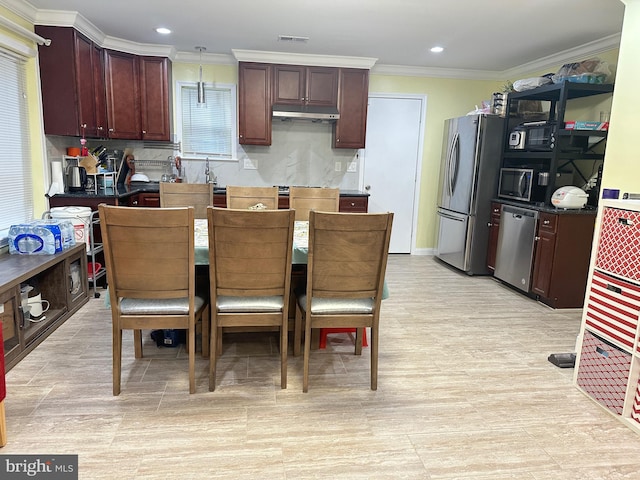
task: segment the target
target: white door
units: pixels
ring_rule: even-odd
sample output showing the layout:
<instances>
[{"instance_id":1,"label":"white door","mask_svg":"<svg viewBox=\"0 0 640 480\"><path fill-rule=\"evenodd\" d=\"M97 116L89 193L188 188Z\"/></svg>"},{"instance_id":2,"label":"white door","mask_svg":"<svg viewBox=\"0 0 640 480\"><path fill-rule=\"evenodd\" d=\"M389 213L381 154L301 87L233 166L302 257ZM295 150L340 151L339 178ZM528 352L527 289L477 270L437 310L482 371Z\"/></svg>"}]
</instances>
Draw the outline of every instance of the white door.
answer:
<instances>
[{"instance_id":1,"label":"white door","mask_svg":"<svg viewBox=\"0 0 640 480\"><path fill-rule=\"evenodd\" d=\"M423 139L423 121L426 109L426 97L422 95L399 95L371 94L369 98L366 138L362 170L362 186L370 194L368 209L371 213L392 211L394 215L389 253L410 253L415 242L417 199L416 193L419 189L419 167L421 163Z\"/></svg>"}]
</instances>

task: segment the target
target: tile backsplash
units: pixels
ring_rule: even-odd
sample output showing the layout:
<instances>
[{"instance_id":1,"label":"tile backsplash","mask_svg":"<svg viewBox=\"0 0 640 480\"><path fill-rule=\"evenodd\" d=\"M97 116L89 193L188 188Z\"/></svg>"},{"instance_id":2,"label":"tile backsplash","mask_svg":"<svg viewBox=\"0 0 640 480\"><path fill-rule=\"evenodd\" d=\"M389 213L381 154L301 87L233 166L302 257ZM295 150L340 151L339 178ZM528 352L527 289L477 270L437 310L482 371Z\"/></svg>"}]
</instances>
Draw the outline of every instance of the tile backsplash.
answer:
<instances>
[{"instance_id":1,"label":"tile backsplash","mask_svg":"<svg viewBox=\"0 0 640 480\"><path fill-rule=\"evenodd\" d=\"M272 146L238 145L238 160L226 161L210 160L210 169L217 178L218 186L235 185L247 185L260 186L283 185L338 187L348 190L357 190L359 186L360 156L358 149L332 149L332 125L327 123L315 123L305 120L283 121L274 119L272 133ZM136 160L164 160L178 153L169 148L146 148L142 141L102 140L88 140L87 145L90 150L102 144L109 150L118 150L120 154L126 149L132 149ZM47 155L50 162L66 154L66 148L70 146L80 146L79 138L73 137L47 136ZM205 183L205 160L184 158L182 162L182 175L185 181L191 183ZM159 181L165 170L158 166L142 166L136 171L144 173L153 181ZM351 164L355 164L356 172L347 172L347 167Z\"/></svg>"}]
</instances>

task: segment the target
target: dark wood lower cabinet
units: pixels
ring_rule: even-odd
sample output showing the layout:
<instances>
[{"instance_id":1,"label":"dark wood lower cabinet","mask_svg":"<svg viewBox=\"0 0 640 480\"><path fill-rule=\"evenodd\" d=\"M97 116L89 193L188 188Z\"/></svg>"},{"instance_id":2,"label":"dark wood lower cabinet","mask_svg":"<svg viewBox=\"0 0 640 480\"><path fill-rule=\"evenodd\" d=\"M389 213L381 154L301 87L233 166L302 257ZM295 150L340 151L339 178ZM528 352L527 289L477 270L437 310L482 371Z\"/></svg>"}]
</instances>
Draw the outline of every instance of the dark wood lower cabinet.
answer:
<instances>
[{"instance_id":1,"label":"dark wood lower cabinet","mask_svg":"<svg viewBox=\"0 0 640 480\"><path fill-rule=\"evenodd\" d=\"M583 306L587 280L595 218L595 214L575 214L565 213L559 214L541 213L539 217L534 258L532 281L532 293L538 296L540 301L554 308L579 308Z\"/></svg>"}]
</instances>

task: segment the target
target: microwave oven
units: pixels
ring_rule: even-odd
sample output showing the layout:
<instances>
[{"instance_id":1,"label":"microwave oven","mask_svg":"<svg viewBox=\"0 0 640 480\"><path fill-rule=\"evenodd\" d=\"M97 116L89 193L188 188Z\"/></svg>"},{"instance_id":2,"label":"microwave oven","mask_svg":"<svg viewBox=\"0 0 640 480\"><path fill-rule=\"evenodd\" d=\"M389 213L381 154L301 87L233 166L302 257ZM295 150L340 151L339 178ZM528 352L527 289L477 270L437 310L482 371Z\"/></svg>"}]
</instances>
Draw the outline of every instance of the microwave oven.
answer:
<instances>
[{"instance_id":1,"label":"microwave oven","mask_svg":"<svg viewBox=\"0 0 640 480\"><path fill-rule=\"evenodd\" d=\"M549 172L539 170L532 168L500 168L498 192L498 197L508 199L534 203L539 202L544 202L545 195L547 186L549 182Z\"/></svg>"},{"instance_id":2,"label":"microwave oven","mask_svg":"<svg viewBox=\"0 0 640 480\"><path fill-rule=\"evenodd\" d=\"M555 139L554 124L544 121L532 122L523 123L515 127L509 135L508 143L509 149L513 150L536 151L552 151L555 147Z\"/></svg>"}]
</instances>

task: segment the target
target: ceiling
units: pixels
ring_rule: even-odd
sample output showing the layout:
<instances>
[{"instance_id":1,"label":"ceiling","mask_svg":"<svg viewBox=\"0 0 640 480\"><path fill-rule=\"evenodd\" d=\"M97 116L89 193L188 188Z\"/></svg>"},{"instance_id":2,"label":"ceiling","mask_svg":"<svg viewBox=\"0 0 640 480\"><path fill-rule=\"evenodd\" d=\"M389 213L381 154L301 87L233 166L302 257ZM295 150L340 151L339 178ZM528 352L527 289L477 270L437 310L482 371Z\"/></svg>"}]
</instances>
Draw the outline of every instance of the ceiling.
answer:
<instances>
[{"instance_id":1,"label":"ceiling","mask_svg":"<svg viewBox=\"0 0 640 480\"><path fill-rule=\"evenodd\" d=\"M576 60L576 56L618 47L625 5L619 0L377 0L268 0L205 1L201 0L27 0L2 0L0 4L24 4L23 10L34 16L35 23L56 24L55 19L62 18L59 11L77 12L105 36L142 44L171 46L178 52L194 52L196 46L205 46L208 54L232 55L233 49L339 56L368 57L376 59L375 67L388 66L485 72L505 72L535 63L553 65ZM308 37L308 42L284 42L277 39L279 35ZM154 32L157 26L169 27L173 33L165 37ZM432 54L430 48L437 45L444 47L444 53Z\"/></svg>"}]
</instances>

